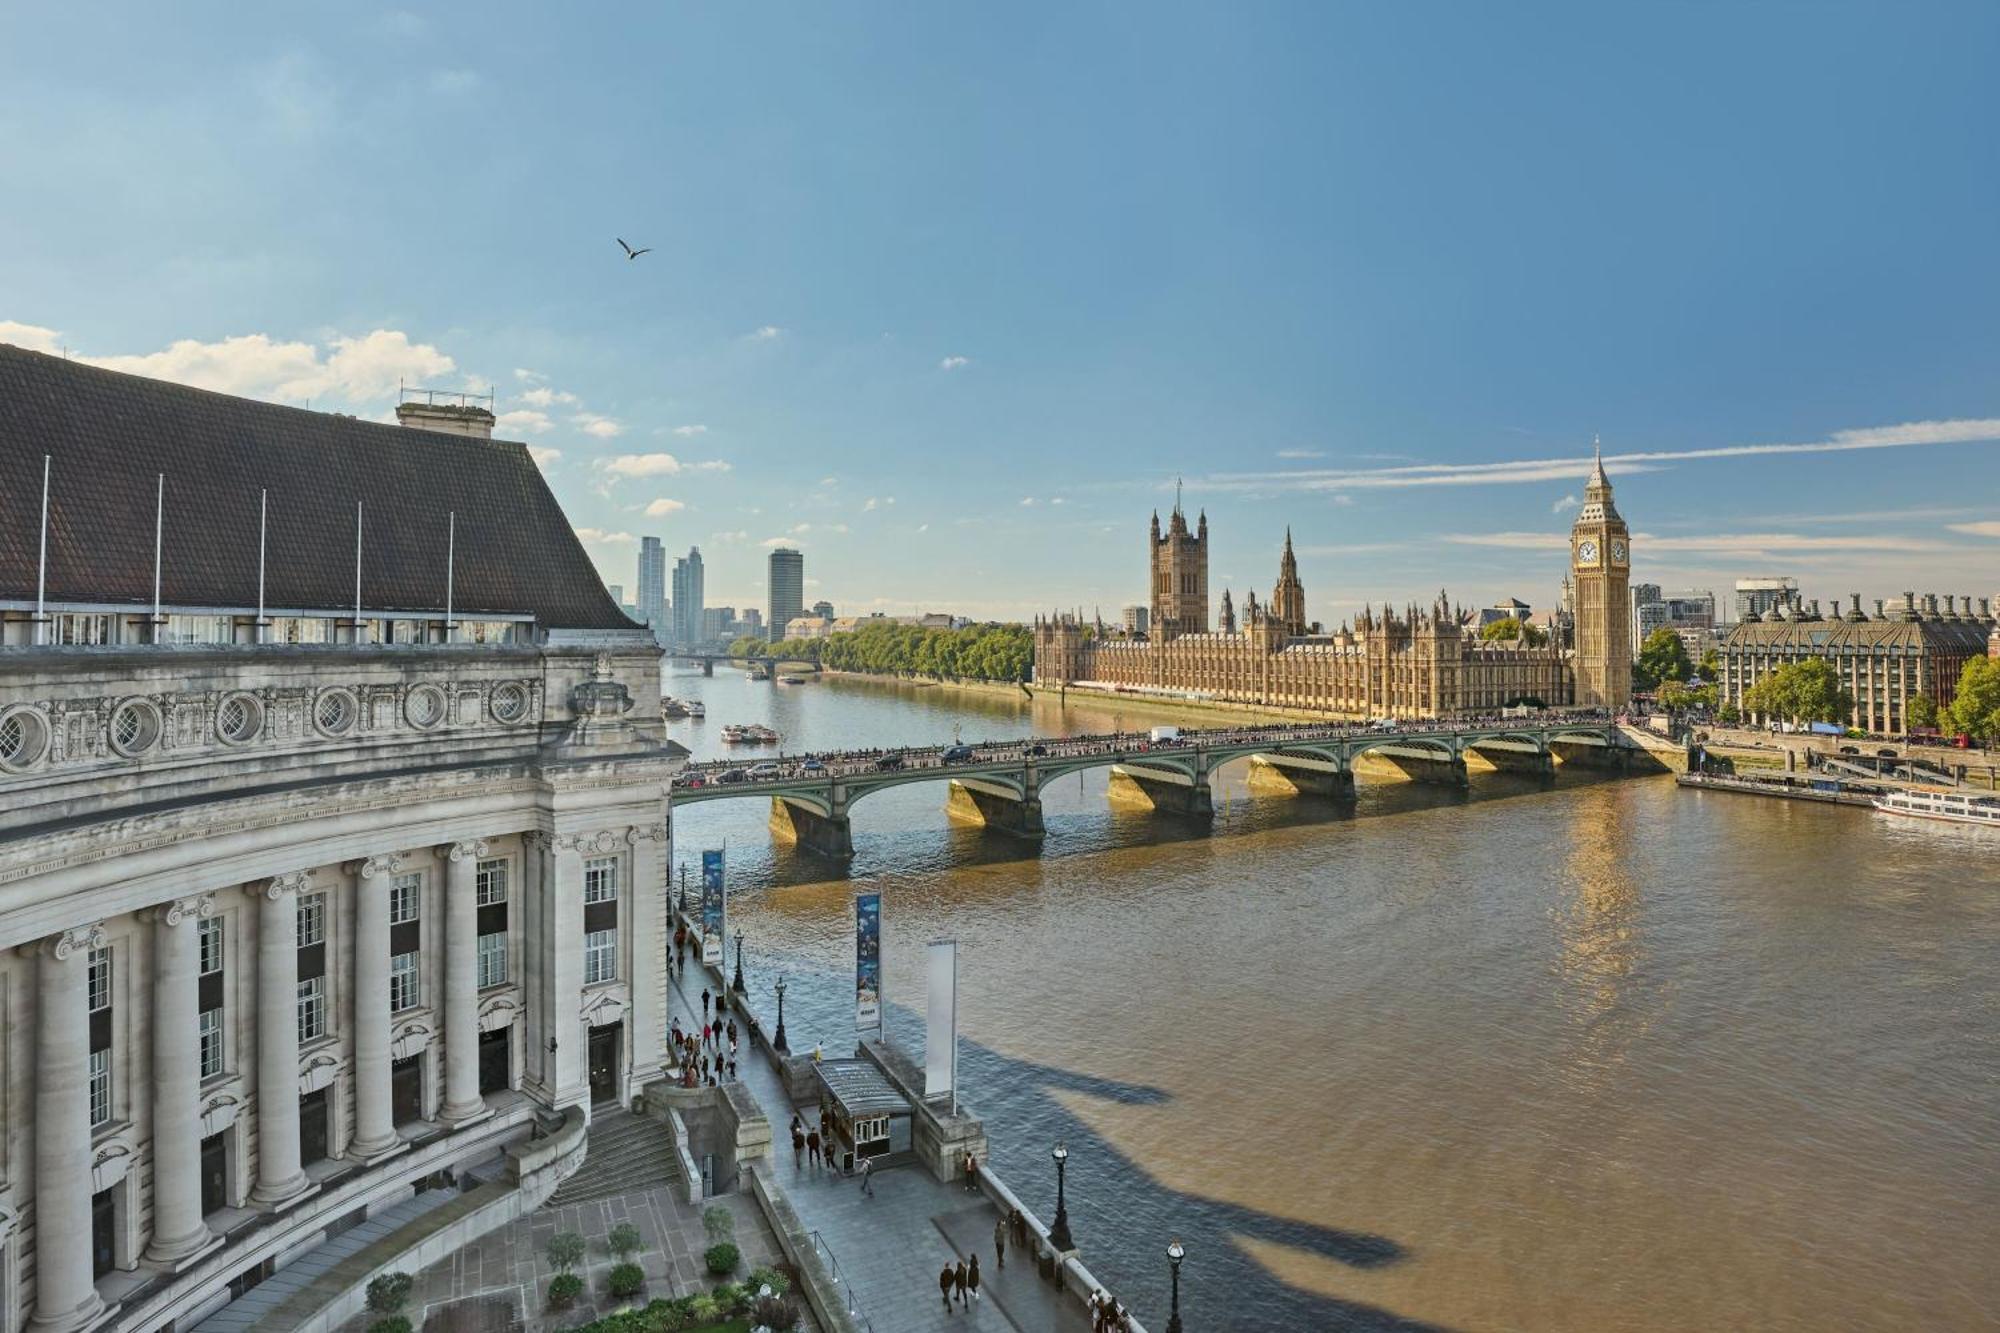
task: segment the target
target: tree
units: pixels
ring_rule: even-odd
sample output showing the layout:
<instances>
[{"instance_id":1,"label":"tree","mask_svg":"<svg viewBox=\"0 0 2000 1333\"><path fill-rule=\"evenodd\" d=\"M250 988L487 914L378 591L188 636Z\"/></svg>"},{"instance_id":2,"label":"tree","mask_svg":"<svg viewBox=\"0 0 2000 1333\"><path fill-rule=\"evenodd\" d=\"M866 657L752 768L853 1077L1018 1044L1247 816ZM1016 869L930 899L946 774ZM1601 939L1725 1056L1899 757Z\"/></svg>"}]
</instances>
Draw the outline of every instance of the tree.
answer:
<instances>
[{"instance_id":1,"label":"tree","mask_svg":"<svg viewBox=\"0 0 2000 1333\"><path fill-rule=\"evenodd\" d=\"M1822 658L1811 658L1787 664L1758 682L1744 693L1744 705L1749 711L1799 724L1813 721L1844 722L1853 714L1854 699L1851 693L1841 687L1837 670L1831 662Z\"/></svg>"},{"instance_id":2,"label":"tree","mask_svg":"<svg viewBox=\"0 0 2000 1333\"><path fill-rule=\"evenodd\" d=\"M1704 682L1713 683L1719 680L1720 673L1719 650L1712 647L1705 650L1696 668L1696 672Z\"/></svg>"},{"instance_id":3,"label":"tree","mask_svg":"<svg viewBox=\"0 0 2000 1333\"><path fill-rule=\"evenodd\" d=\"M1681 639L1671 628L1662 627L1649 635L1642 645L1634 671L1635 681L1643 688L1651 689L1667 681L1686 682L1692 670L1692 662Z\"/></svg>"},{"instance_id":4,"label":"tree","mask_svg":"<svg viewBox=\"0 0 2000 1333\"><path fill-rule=\"evenodd\" d=\"M1480 638L1484 641L1508 641L1521 640L1529 647L1542 647L1548 642L1546 632L1515 617L1509 616L1489 623L1480 630Z\"/></svg>"},{"instance_id":5,"label":"tree","mask_svg":"<svg viewBox=\"0 0 2000 1333\"><path fill-rule=\"evenodd\" d=\"M1967 662L1959 678L1954 700L1946 712L1954 729L1971 737L1983 745L1990 745L2000 734L2000 660L1976 656Z\"/></svg>"},{"instance_id":6,"label":"tree","mask_svg":"<svg viewBox=\"0 0 2000 1333\"><path fill-rule=\"evenodd\" d=\"M1713 684L1690 686L1677 682L1669 681L1661 684L1658 691L1658 701L1668 709L1682 710L1694 708L1714 709L1717 699L1717 690Z\"/></svg>"},{"instance_id":7,"label":"tree","mask_svg":"<svg viewBox=\"0 0 2000 1333\"><path fill-rule=\"evenodd\" d=\"M1724 725L1733 725L1741 721L1741 711L1735 704L1724 701L1717 709L1717 720Z\"/></svg>"},{"instance_id":8,"label":"tree","mask_svg":"<svg viewBox=\"0 0 2000 1333\"><path fill-rule=\"evenodd\" d=\"M1907 722L1910 727L1934 728L1940 725L1940 711L1936 701L1926 694L1920 693L1910 699L1907 710Z\"/></svg>"}]
</instances>

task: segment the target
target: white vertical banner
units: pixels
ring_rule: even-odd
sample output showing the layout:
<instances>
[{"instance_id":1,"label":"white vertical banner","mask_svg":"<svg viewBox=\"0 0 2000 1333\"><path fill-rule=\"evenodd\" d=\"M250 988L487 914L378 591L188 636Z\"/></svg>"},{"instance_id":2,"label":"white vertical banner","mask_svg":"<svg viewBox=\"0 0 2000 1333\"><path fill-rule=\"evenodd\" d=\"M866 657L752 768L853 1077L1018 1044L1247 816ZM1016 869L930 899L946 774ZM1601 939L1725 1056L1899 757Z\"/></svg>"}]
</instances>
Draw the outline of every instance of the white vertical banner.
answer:
<instances>
[{"instance_id":1,"label":"white vertical banner","mask_svg":"<svg viewBox=\"0 0 2000 1333\"><path fill-rule=\"evenodd\" d=\"M928 947L927 1033L925 1051L925 1094L925 1099L950 1094L956 1107L957 1028L957 944L955 940L933 941Z\"/></svg>"}]
</instances>

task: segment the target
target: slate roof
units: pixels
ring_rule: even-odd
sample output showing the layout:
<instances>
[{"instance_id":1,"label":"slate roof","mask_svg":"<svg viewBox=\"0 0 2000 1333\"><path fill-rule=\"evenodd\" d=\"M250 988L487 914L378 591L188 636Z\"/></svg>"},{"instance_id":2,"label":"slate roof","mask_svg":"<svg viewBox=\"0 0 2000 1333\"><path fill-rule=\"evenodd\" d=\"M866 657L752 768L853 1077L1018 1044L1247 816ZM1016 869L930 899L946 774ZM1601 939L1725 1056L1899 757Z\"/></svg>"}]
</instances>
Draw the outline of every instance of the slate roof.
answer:
<instances>
[{"instance_id":1,"label":"slate roof","mask_svg":"<svg viewBox=\"0 0 2000 1333\"><path fill-rule=\"evenodd\" d=\"M861 1058L825 1059L813 1065L821 1085L851 1118L910 1113L911 1104L873 1063Z\"/></svg>"},{"instance_id":2,"label":"slate roof","mask_svg":"<svg viewBox=\"0 0 2000 1333\"><path fill-rule=\"evenodd\" d=\"M43 455L50 455L49 602L151 604L156 476L166 475L161 601L175 607L255 607L257 600L259 493L269 490L266 606L334 611L354 605L356 502L363 504L362 604L365 612L441 610L444 606L448 513L456 512L455 611L531 614L543 628L629 629L525 446L394 426L244 399L88 366L0 343L0 600L35 598Z\"/></svg>"}]
</instances>

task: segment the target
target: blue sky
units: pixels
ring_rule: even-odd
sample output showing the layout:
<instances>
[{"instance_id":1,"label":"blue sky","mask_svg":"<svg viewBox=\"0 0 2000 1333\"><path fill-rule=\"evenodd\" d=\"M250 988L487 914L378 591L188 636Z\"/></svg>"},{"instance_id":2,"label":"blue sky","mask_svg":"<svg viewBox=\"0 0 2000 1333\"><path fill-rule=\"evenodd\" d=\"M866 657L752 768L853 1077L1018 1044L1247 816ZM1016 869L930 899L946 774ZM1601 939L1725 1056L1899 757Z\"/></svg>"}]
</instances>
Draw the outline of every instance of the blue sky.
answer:
<instances>
[{"instance_id":1,"label":"blue sky","mask_svg":"<svg viewBox=\"0 0 2000 1333\"><path fill-rule=\"evenodd\" d=\"M1145 520L1180 475L1214 531L1213 584L1269 593L1284 525L1294 528L1312 616L1338 621L1366 598L1553 599L1592 434L1601 432L1643 581L1724 588L1739 574L1796 573L1808 594L2000 593L2000 174L1994 157L2000 5L1196 5L1090 4L535 7L11 6L0 26L0 337L250 394L375 416L391 409L397 379L497 389L504 434L528 440L608 579L631 586L638 534L705 551L710 603L762 603L764 546L782 538L806 551L810 591L846 611L944 609L990 617L1143 599ZM654 249L627 263L612 237Z\"/></svg>"}]
</instances>

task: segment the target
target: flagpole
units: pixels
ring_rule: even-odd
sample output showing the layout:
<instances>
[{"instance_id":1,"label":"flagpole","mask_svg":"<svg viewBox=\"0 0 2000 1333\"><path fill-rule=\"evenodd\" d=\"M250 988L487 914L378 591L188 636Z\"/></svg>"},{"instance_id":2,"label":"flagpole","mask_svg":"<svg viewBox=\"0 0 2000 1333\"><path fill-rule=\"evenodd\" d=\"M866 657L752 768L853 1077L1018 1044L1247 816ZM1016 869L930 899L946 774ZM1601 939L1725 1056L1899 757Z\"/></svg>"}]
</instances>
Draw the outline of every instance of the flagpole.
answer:
<instances>
[{"instance_id":1,"label":"flagpole","mask_svg":"<svg viewBox=\"0 0 2000 1333\"><path fill-rule=\"evenodd\" d=\"M39 646L47 643L47 629L45 609L48 520L50 485L50 455L45 454L41 509L36 610L34 641Z\"/></svg>"},{"instance_id":2,"label":"flagpole","mask_svg":"<svg viewBox=\"0 0 2000 1333\"><path fill-rule=\"evenodd\" d=\"M158 643L160 639L161 603L161 570L163 519L164 472L157 474L156 494L155 564L153 586L153 642Z\"/></svg>"},{"instance_id":3,"label":"flagpole","mask_svg":"<svg viewBox=\"0 0 2000 1333\"><path fill-rule=\"evenodd\" d=\"M267 540L268 488L262 488L260 494L259 572L258 577L258 606L255 636L257 642L262 643L268 640L266 609L266 562Z\"/></svg>"},{"instance_id":4,"label":"flagpole","mask_svg":"<svg viewBox=\"0 0 2000 1333\"><path fill-rule=\"evenodd\" d=\"M447 593L444 631L446 644L454 640L453 602L455 565L455 511L450 511L448 517Z\"/></svg>"},{"instance_id":5,"label":"flagpole","mask_svg":"<svg viewBox=\"0 0 2000 1333\"><path fill-rule=\"evenodd\" d=\"M353 622L353 642L357 644L362 643L361 604L363 503L357 500L356 515L355 548L355 600Z\"/></svg>"}]
</instances>

